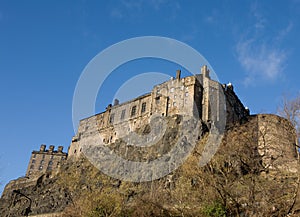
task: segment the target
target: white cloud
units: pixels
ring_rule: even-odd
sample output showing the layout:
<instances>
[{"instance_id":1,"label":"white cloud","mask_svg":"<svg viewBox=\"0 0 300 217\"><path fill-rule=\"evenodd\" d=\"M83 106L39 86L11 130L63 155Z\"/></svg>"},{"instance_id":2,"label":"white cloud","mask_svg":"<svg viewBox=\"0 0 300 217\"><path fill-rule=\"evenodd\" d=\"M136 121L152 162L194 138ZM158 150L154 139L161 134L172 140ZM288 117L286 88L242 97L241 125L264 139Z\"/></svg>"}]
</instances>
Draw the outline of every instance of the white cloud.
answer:
<instances>
[{"instance_id":1,"label":"white cloud","mask_svg":"<svg viewBox=\"0 0 300 217\"><path fill-rule=\"evenodd\" d=\"M276 38L276 41L280 42L289 34L293 27L294 26L292 22L291 22L286 26L288 27L281 29L283 30L280 30Z\"/></svg>"},{"instance_id":2,"label":"white cloud","mask_svg":"<svg viewBox=\"0 0 300 217\"><path fill-rule=\"evenodd\" d=\"M258 82L262 81L267 82L273 82L284 76L282 76L284 72L285 64L287 57L287 52L285 49L281 48L280 44L292 29L293 25L294 24L290 23L284 28L279 30L277 34L271 35L267 30L268 20L259 12L257 4L256 4L251 7L251 13L253 16L254 20L253 24L242 33L243 34L237 42L236 47L237 58L241 65L244 69L246 73L246 76L244 80L244 85L254 85Z\"/></svg>"},{"instance_id":3,"label":"white cloud","mask_svg":"<svg viewBox=\"0 0 300 217\"><path fill-rule=\"evenodd\" d=\"M255 82L259 80L270 81L275 81L280 76L283 71L287 55L285 51L268 45L266 43L258 44L255 40L247 40L241 41L237 44L236 48L239 62L246 71L246 77L244 80L245 85L255 84Z\"/></svg>"}]
</instances>

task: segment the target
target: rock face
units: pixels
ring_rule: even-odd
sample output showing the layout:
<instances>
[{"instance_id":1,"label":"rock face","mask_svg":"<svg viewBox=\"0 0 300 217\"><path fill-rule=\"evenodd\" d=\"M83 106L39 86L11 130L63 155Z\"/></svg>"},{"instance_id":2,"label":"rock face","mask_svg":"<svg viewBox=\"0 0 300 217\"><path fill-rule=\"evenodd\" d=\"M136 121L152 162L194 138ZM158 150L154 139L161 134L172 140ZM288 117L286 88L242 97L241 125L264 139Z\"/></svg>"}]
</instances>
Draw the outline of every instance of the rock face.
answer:
<instances>
[{"instance_id":1,"label":"rock face","mask_svg":"<svg viewBox=\"0 0 300 217\"><path fill-rule=\"evenodd\" d=\"M298 177L298 153L296 149L296 138L294 129L288 121L275 115L258 115L248 117L248 120L228 126L223 142L218 151L209 163L203 167L199 167L197 163L205 142L205 135L201 137L194 151L185 163L174 172L156 181L137 184L125 182L107 177L94 167L87 160L73 159L67 160L57 175L49 173L35 178L21 178L10 182L6 187L0 200L0 212L2 217L17 216L88 216L98 216L94 213L108 207L113 210L111 216L118 216L125 212L130 216L162 216L175 215L202 216L208 203L215 200L224 207L224 211L229 215L260 216L282 216L299 211L297 191L299 186ZM134 160L142 161L157 158L159 154L166 154L174 146L173 140L179 137L178 133L184 125L181 119L174 116L169 119L165 136L156 143L153 149L137 149L129 156ZM111 145L111 150L126 158L126 144L117 140ZM149 204L156 204L159 209L170 214L163 215L155 210L145 214ZM146 125L136 129L137 135L149 134L150 128ZM86 212L85 208L94 210L93 215ZM139 213L142 206L145 213ZM98 208L90 204L99 204ZM113 207L119 207L117 211Z\"/></svg>"},{"instance_id":2,"label":"rock face","mask_svg":"<svg viewBox=\"0 0 300 217\"><path fill-rule=\"evenodd\" d=\"M14 216L23 216L44 214L51 213L61 212L67 205L71 203L71 197L67 190L61 187L57 181L57 178L45 174L37 178L27 179L29 178L20 178L16 180L12 181L6 186L2 196L0 200L0 210L1 216L5 217Z\"/></svg>"}]
</instances>

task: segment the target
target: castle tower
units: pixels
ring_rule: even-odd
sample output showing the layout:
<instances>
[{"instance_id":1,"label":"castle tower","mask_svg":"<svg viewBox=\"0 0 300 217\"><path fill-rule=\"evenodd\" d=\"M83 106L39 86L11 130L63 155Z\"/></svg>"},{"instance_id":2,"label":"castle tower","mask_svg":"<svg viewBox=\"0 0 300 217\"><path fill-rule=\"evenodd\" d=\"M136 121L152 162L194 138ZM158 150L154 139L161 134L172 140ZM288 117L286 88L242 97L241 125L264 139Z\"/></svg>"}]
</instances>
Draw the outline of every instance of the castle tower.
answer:
<instances>
[{"instance_id":1,"label":"castle tower","mask_svg":"<svg viewBox=\"0 0 300 217\"><path fill-rule=\"evenodd\" d=\"M48 171L54 171L56 170L60 167L61 163L67 159L67 153L63 152L63 146L59 146L57 152L55 149L54 151L54 146L52 145L49 146L49 150L46 150L46 145L42 144L39 151L32 151L31 157L29 162L28 167L26 174L27 177L30 177L36 175L42 174Z\"/></svg>"}]
</instances>

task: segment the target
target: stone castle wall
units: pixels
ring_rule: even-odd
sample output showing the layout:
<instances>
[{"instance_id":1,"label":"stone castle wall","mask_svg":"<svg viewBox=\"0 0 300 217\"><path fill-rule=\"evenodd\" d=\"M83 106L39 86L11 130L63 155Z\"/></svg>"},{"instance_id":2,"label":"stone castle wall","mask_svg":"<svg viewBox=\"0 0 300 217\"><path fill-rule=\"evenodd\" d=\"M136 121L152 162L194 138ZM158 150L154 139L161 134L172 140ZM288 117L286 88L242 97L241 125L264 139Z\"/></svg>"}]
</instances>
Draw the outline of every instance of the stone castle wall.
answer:
<instances>
[{"instance_id":1,"label":"stone castle wall","mask_svg":"<svg viewBox=\"0 0 300 217\"><path fill-rule=\"evenodd\" d=\"M175 115L189 115L201 120L209 124L219 122L227 117L227 123L238 121L250 114L246 110L243 105L235 94L232 86L223 86L218 82L210 79L209 71L205 65L201 68L202 74L183 78L180 77L180 70L178 70L175 78L172 77L169 81L154 86L151 92L127 102L120 104L117 100L114 105L109 105L104 112L82 120L80 122L77 134L73 138L69 150L69 157L79 157L82 151L82 139L87 142L89 141L94 144L96 138L100 133L101 143L108 144L114 143L117 139L144 126L150 122L151 117L157 115L165 117Z\"/></svg>"},{"instance_id":2,"label":"stone castle wall","mask_svg":"<svg viewBox=\"0 0 300 217\"><path fill-rule=\"evenodd\" d=\"M298 173L298 154L296 143L297 136L294 128L292 124L287 119L280 117L276 115L264 114L257 115L258 133L258 140L259 152L262 157L264 164L269 167L270 171L285 171L293 173Z\"/></svg>"}]
</instances>

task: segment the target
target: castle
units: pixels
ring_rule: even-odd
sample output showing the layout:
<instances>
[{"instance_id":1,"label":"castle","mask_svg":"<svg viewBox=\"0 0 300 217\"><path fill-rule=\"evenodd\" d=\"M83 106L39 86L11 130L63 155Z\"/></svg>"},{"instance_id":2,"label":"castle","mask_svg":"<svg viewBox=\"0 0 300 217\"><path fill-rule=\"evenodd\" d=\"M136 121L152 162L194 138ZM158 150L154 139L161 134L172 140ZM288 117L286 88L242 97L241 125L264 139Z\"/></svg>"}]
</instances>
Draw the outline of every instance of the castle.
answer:
<instances>
[{"instance_id":1,"label":"castle","mask_svg":"<svg viewBox=\"0 0 300 217\"><path fill-rule=\"evenodd\" d=\"M193 115L200 119L209 126L210 124L218 121L222 115L226 115L227 125L241 120L249 115L249 109L245 108L235 93L232 83L222 85L210 78L210 72L205 64L201 69L201 74L181 78L181 71L177 69L175 78L173 77L168 81L154 86L151 92L143 95L131 100L120 104L116 98L113 105L107 105L106 111L81 120L77 134L72 138L72 142L67 153L63 151L63 147L59 146L57 152L51 144L48 151L45 145L42 144L39 151L33 151L27 168L26 177L33 177L51 171L55 171L59 169L60 165L69 157L79 157L82 153L82 145L81 141L92 138L95 133L101 134L104 144L110 144L116 141L120 137L114 129L115 125L121 128L126 128L125 133L136 130L149 122L150 117L155 114L158 114L165 117L177 114L188 114ZM223 110L220 108L224 102L221 98L225 96L226 108Z\"/></svg>"},{"instance_id":2,"label":"castle","mask_svg":"<svg viewBox=\"0 0 300 217\"><path fill-rule=\"evenodd\" d=\"M82 173L86 168L80 168L81 161L80 157L84 152L85 145L92 143L117 147L121 140L131 145L135 145L135 141L126 140L126 135L138 131L149 124L152 117L157 116L172 120L175 122L168 122L169 128L175 134L166 134L167 139L158 142L154 139L157 129L150 129L153 133L149 133L146 142L153 139L155 143L152 148L156 149L158 143L166 147L171 146L179 124L183 130L182 135L189 133L182 123L176 122L176 118L181 115L186 115L195 117L202 122L206 130L210 130L222 120L226 120L227 144L236 144L236 137L243 139L243 134L250 142L246 149L255 149L254 151L262 160L258 162L267 166L267 170L262 173L262 177L272 174L278 179L285 180L287 172L294 179L298 173L298 153L296 149L295 133L292 124L284 118L274 115L250 115L249 109L243 105L236 95L232 84L221 84L211 78L207 66L203 66L200 74L181 78L181 70L177 71L175 77L161 84L155 85L150 93L145 94L129 101L122 103L116 100L106 108L103 112L81 120L76 134L73 138L67 153L63 151L62 145L56 151L52 144L47 150L45 145L41 145L40 150L32 152L25 177L10 181L6 186L0 200L0 212L5 216L26 216L30 213L34 216L62 216L64 209L73 203L73 195L67 190L61 187L55 175L60 171L69 175L67 167L73 164L79 169L78 174ZM65 162L66 168L59 167ZM233 167L242 168L237 163ZM300 197L296 192L294 197ZM74 190L79 192L82 188ZM205 129L201 127L200 131ZM198 141L202 139L199 136Z\"/></svg>"},{"instance_id":3,"label":"castle","mask_svg":"<svg viewBox=\"0 0 300 217\"><path fill-rule=\"evenodd\" d=\"M117 139L140 128L149 122L151 116L155 114L161 116L166 117L178 114L188 114L202 120L208 126L212 123L216 123L225 116L227 124L233 123L241 120L249 115L249 109L245 108L234 92L233 86L230 82L227 86L211 79L209 70L205 64L201 69L201 74L181 78L181 71L177 69L175 78L173 77L168 81L154 86L151 92L138 97L130 101L119 104L119 100L115 99L114 104L107 106L106 111L84 119L80 121L77 134L73 138L69 150L69 157L78 157L82 152L82 144L86 141L92 138L96 134L100 134L103 139L102 142L106 144L114 143ZM116 127L123 130L122 132L114 130Z\"/></svg>"}]
</instances>

